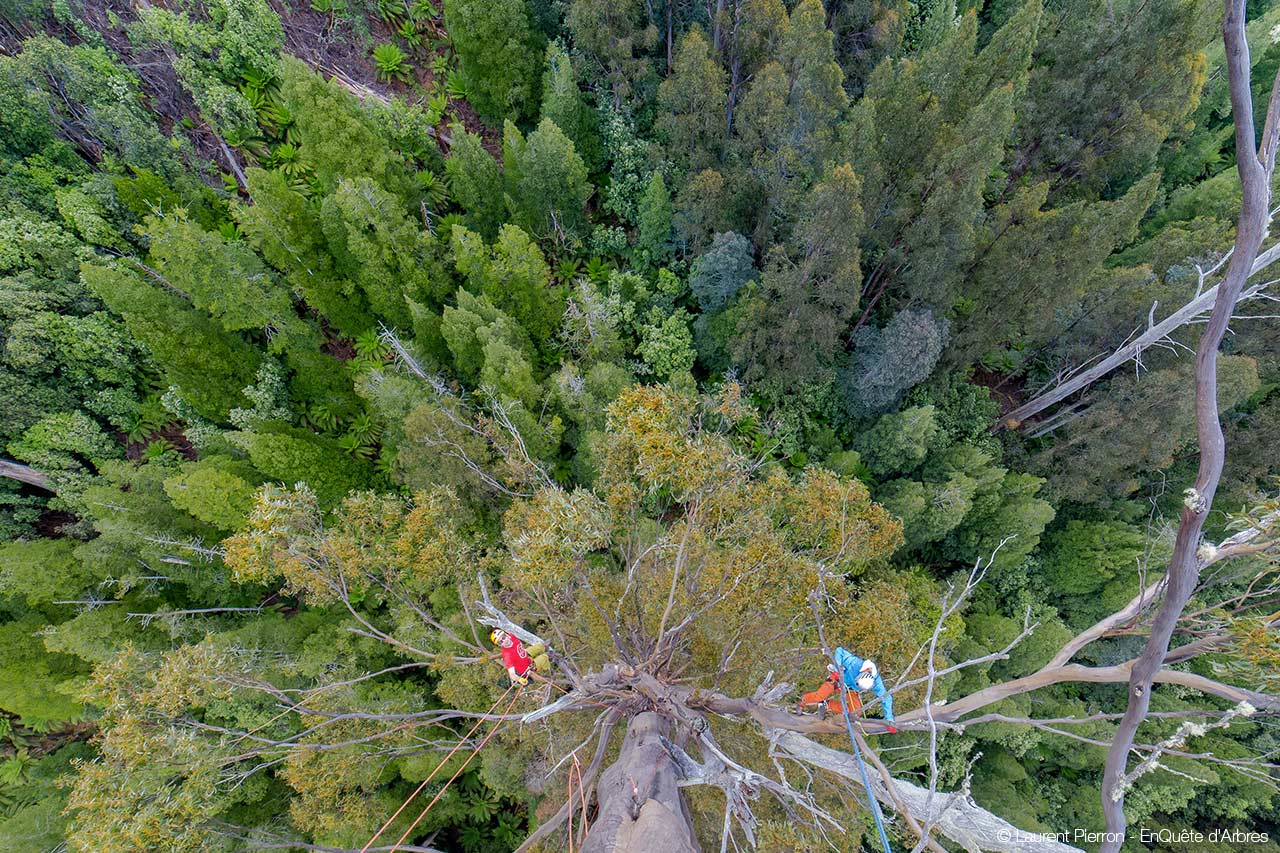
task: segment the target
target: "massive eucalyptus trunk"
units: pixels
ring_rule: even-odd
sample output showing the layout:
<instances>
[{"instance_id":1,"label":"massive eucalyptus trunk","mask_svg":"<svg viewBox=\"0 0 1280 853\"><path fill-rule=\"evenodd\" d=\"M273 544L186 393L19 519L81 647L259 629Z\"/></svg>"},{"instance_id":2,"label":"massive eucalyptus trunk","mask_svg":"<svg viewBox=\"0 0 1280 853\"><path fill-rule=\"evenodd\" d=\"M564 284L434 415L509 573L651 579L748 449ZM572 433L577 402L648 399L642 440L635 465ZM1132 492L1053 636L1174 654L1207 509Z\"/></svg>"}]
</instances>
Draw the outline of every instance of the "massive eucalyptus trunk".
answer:
<instances>
[{"instance_id":1,"label":"massive eucalyptus trunk","mask_svg":"<svg viewBox=\"0 0 1280 853\"><path fill-rule=\"evenodd\" d=\"M694 834L689 813L678 785L679 772L663 741L670 731L668 719L656 712L644 712L631 719L617 761L602 773L597 789L599 812L583 847L583 853L650 853L657 850L666 853L695 853L700 850Z\"/></svg>"}]
</instances>

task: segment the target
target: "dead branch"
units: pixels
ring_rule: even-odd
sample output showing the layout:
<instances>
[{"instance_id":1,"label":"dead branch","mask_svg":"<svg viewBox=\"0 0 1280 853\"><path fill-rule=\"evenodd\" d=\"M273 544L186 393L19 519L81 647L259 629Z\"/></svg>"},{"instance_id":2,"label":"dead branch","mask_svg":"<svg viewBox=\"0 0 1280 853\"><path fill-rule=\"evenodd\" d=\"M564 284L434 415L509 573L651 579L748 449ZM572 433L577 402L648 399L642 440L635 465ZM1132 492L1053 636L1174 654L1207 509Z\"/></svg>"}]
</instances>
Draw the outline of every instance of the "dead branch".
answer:
<instances>
[{"instance_id":1,"label":"dead branch","mask_svg":"<svg viewBox=\"0 0 1280 853\"><path fill-rule=\"evenodd\" d=\"M28 466L6 458L0 458L0 477L15 480L39 489L50 492L54 491L45 475Z\"/></svg>"},{"instance_id":2,"label":"dead branch","mask_svg":"<svg viewBox=\"0 0 1280 853\"><path fill-rule=\"evenodd\" d=\"M936 827L940 833L969 851L989 850L1004 853L1080 853L1077 849L1041 834L1022 830L977 805L964 790L959 796L931 797L929 790L900 779L894 779L892 793L882 777L871 776L875 797L889 807L901 803L916 822ZM769 733L780 748L794 759L861 784L861 775L852 755L823 746L795 732L779 731Z\"/></svg>"},{"instance_id":3,"label":"dead branch","mask_svg":"<svg viewBox=\"0 0 1280 853\"><path fill-rule=\"evenodd\" d=\"M1237 167L1242 187L1242 199L1233 254L1215 300L1213 312L1197 347L1195 373L1195 405L1200 463L1194 487L1187 491L1170 567L1163 605L1155 617L1145 650L1131 670L1128 707L1116 731L1115 740L1104 767L1102 802L1108 839L1101 846L1102 853L1118 853L1128 823L1124 811L1128 757L1138 729L1148 712L1152 684L1161 673L1171 637L1199 579L1200 563L1198 552L1203 525L1213 502L1226 457L1217 399L1217 353L1245 283L1250 276L1270 220L1271 185L1277 143L1280 139L1280 72L1273 87L1260 150L1254 150L1255 133L1244 0L1225 0L1223 32L1237 151Z\"/></svg>"},{"instance_id":4,"label":"dead branch","mask_svg":"<svg viewBox=\"0 0 1280 853\"><path fill-rule=\"evenodd\" d=\"M584 793L594 781L599 771L614 729L621 718L621 714L612 708L605 715L596 749L591 762L583 772L581 779ZM517 849L513 853L528 853L564 823L574 805L570 798L559 811L540 826Z\"/></svg>"},{"instance_id":5,"label":"dead branch","mask_svg":"<svg viewBox=\"0 0 1280 853\"><path fill-rule=\"evenodd\" d=\"M1086 388L1130 361L1140 358L1143 352L1167 340L1174 331L1204 316L1215 305L1222 284L1203 291L1158 323L1149 323L1143 333L1123 345L1085 371L1080 372L1004 415L994 429L1016 429L1028 420L1048 408ZM1280 258L1280 243L1255 258L1248 272L1248 278L1256 275ZM1262 296L1273 282L1268 281L1252 286L1240 294L1237 301Z\"/></svg>"}]
</instances>

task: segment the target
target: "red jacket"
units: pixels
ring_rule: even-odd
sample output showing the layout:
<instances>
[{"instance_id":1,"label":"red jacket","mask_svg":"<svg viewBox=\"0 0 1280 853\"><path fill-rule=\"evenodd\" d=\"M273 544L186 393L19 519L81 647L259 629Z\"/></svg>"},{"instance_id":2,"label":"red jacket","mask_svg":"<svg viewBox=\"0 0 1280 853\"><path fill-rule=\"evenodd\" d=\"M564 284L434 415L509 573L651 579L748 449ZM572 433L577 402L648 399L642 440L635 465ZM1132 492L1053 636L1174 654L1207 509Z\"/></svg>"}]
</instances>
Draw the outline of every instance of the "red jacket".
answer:
<instances>
[{"instance_id":1,"label":"red jacket","mask_svg":"<svg viewBox=\"0 0 1280 853\"><path fill-rule=\"evenodd\" d=\"M517 675L524 676L532 666L532 662L522 643L514 637L508 635L511 644L500 647L504 666L514 668Z\"/></svg>"}]
</instances>

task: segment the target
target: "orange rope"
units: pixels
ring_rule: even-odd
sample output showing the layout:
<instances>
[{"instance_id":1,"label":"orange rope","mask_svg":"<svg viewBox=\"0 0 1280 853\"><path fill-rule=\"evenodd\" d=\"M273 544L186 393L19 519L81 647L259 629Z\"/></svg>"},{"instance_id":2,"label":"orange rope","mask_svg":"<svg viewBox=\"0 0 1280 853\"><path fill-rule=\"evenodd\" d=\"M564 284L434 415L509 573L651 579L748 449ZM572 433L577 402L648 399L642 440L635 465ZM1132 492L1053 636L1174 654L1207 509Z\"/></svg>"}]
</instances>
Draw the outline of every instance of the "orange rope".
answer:
<instances>
[{"instance_id":1,"label":"orange rope","mask_svg":"<svg viewBox=\"0 0 1280 853\"><path fill-rule=\"evenodd\" d=\"M578 793L582 808L581 828L584 833L587 827L588 818L587 803L587 795L581 772L581 766L575 751L573 755L573 765L567 772L567 782L568 796L567 800L568 812L568 835L569 853L573 853L574 847L573 813L574 785L574 779L576 774Z\"/></svg>"},{"instance_id":2,"label":"orange rope","mask_svg":"<svg viewBox=\"0 0 1280 853\"><path fill-rule=\"evenodd\" d=\"M573 822L573 816L574 812L573 803L573 773L571 767L567 772L567 790L568 822L567 826L568 838L568 853L573 853L574 849ZM576 752L574 758L576 764Z\"/></svg>"},{"instance_id":3,"label":"orange rope","mask_svg":"<svg viewBox=\"0 0 1280 853\"><path fill-rule=\"evenodd\" d=\"M587 827L588 814L587 805L587 794L582 777L580 764L575 753L574 760L574 770L577 780L577 784L582 806L582 818L581 822L582 830L585 834Z\"/></svg>"},{"instance_id":4,"label":"orange rope","mask_svg":"<svg viewBox=\"0 0 1280 853\"><path fill-rule=\"evenodd\" d=\"M499 719L489 732L453 775L433 798L409 827L392 847L389 853L395 853L454 781L459 777L469 764L484 747L500 727L504 719ZM510 712L520 697L522 691L518 690L503 714L503 718Z\"/></svg>"},{"instance_id":5,"label":"orange rope","mask_svg":"<svg viewBox=\"0 0 1280 853\"><path fill-rule=\"evenodd\" d=\"M506 690L484 715L478 718L475 724L438 764L422 782L361 849L359 853L366 853L391 824L420 793L442 767L475 732L484 721L487 716L510 694L515 685L511 684Z\"/></svg>"}]
</instances>

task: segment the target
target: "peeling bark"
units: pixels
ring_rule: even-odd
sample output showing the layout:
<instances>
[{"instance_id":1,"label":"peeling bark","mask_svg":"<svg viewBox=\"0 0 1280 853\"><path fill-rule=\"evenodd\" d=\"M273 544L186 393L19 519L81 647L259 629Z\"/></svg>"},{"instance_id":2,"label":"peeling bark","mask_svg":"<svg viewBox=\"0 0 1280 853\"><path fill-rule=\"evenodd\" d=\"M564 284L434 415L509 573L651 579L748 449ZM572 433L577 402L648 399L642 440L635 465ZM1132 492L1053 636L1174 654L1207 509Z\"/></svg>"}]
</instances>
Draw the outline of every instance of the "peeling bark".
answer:
<instances>
[{"instance_id":1,"label":"peeling bark","mask_svg":"<svg viewBox=\"0 0 1280 853\"><path fill-rule=\"evenodd\" d=\"M647 853L652 850L667 853L696 853L700 850L692 829L691 819L678 786L679 772L662 740L670 728L667 718L655 712L644 712L631 718L618 760L603 772L597 788L599 813L582 848L583 853Z\"/></svg>"}]
</instances>

